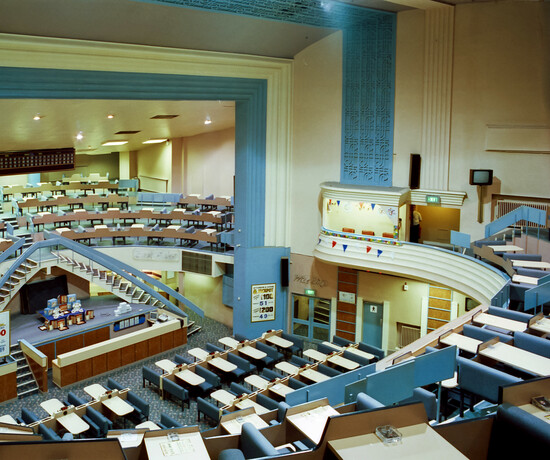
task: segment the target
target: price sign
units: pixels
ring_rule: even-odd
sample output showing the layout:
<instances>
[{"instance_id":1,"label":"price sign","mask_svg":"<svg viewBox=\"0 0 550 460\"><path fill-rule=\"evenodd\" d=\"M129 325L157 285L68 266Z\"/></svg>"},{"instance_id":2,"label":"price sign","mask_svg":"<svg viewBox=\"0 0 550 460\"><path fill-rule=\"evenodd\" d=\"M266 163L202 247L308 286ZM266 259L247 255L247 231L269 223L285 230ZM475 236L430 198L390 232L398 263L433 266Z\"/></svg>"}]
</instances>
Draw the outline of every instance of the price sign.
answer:
<instances>
[{"instance_id":1,"label":"price sign","mask_svg":"<svg viewBox=\"0 0 550 460\"><path fill-rule=\"evenodd\" d=\"M251 290L251 322L271 321L275 319L276 283L270 284L252 285Z\"/></svg>"},{"instance_id":2,"label":"price sign","mask_svg":"<svg viewBox=\"0 0 550 460\"><path fill-rule=\"evenodd\" d=\"M0 357L4 357L10 354L10 315L9 311L0 313Z\"/></svg>"}]
</instances>

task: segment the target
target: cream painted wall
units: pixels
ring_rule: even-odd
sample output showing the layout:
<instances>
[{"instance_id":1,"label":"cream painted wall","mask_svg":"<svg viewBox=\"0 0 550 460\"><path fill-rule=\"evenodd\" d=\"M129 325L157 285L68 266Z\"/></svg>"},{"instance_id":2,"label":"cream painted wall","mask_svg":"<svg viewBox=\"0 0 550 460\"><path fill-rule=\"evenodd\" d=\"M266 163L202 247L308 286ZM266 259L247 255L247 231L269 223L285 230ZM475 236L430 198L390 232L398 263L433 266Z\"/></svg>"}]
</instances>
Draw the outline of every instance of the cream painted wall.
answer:
<instances>
[{"instance_id":1,"label":"cream painted wall","mask_svg":"<svg viewBox=\"0 0 550 460\"><path fill-rule=\"evenodd\" d=\"M490 219L490 193L548 197L548 173L550 169L550 155L485 151L487 124L550 126L550 5L546 3L516 2L463 3L455 8L455 24L450 153L450 190L464 191L468 194L461 212L460 231L471 233L474 239L482 237L484 226ZM394 186L408 186L410 153L420 153L422 125L424 71L424 12L420 10L398 12L397 46L394 157ZM476 187L468 185L470 168L489 168L494 170L495 184L487 190L484 200L484 221L482 225L477 223L478 196Z\"/></svg>"},{"instance_id":2,"label":"cream painted wall","mask_svg":"<svg viewBox=\"0 0 550 460\"><path fill-rule=\"evenodd\" d=\"M222 302L223 277L214 278L203 275L191 273L184 273L183 289L180 287L180 293L197 305L200 305L207 317L212 318L230 327L233 325L233 309L225 306Z\"/></svg>"},{"instance_id":3,"label":"cream painted wall","mask_svg":"<svg viewBox=\"0 0 550 460\"><path fill-rule=\"evenodd\" d=\"M525 2L493 2L481 4L460 5L456 9L455 44L451 152L450 170L457 172L449 177L451 189L463 189L469 194L461 218L461 230L481 237L482 225L476 223L477 209L477 188L468 185L468 169L473 168L493 168L497 183L489 190L495 193L548 197L548 174L550 170L550 155L484 151L488 124L525 125L550 125L549 69L550 41L550 4ZM486 224L490 216L490 195L485 200L484 212Z\"/></svg>"},{"instance_id":4,"label":"cream painted wall","mask_svg":"<svg viewBox=\"0 0 550 460\"><path fill-rule=\"evenodd\" d=\"M151 145L151 146L137 152L137 171L138 177L145 176L156 179L160 179L168 181L166 190L170 191L171 168L172 162L171 158L172 152L171 142L169 141L164 143Z\"/></svg>"},{"instance_id":5,"label":"cream painted wall","mask_svg":"<svg viewBox=\"0 0 550 460\"><path fill-rule=\"evenodd\" d=\"M227 129L199 135L184 138L184 147L185 157L184 161L185 175L183 192L187 194L196 193L203 195L228 196L233 196L233 179L235 172L235 132L234 128Z\"/></svg>"},{"instance_id":6,"label":"cream painted wall","mask_svg":"<svg viewBox=\"0 0 550 460\"><path fill-rule=\"evenodd\" d=\"M291 213L291 245L293 252L303 254L312 254L321 225L321 211L320 182L340 180L341 123L342 97L342 33L337 32L317 42L296 55L294 61L293 139L291 167L291 195L290 199Z\"/></svg>"}]
</instances>

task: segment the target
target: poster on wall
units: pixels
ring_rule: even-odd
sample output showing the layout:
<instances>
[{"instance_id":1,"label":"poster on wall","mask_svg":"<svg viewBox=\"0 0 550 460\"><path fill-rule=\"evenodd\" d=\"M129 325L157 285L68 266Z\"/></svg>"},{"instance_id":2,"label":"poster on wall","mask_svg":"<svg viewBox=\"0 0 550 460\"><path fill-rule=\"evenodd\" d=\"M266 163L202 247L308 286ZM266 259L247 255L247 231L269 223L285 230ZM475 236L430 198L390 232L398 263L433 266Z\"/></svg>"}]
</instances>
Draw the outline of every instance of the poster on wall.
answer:
<instances>
[{"instance_id":1,"label":"poster on wall","mask_svg":"<svg viewBox=\"0 0 550 460\"><path fill-rule=\"evenodd\" d=\"M275 319L276 283L271 284L266 284L252 285L251 289L252 293L251 298L251 322L271 321Z\"/></svg>"},{"instance_id":2,"label":"poster on wall","mask_svg":"<svg viewBox=\"0 0 550 460\"><path fill-rule=\"evenodd\" d=\"M10 354L10 315L9 311L0 313L0 357L4 357Z\"/></svg>"}]
</instances>

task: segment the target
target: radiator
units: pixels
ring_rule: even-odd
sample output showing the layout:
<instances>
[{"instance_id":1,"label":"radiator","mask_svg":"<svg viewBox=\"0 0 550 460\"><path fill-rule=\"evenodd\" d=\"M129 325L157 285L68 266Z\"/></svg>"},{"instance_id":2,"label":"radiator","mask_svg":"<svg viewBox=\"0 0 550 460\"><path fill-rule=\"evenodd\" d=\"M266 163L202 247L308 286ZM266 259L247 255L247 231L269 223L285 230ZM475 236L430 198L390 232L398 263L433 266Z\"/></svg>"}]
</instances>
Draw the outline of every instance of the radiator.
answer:
<instances>
[{"instance_id":1,"label":"radiator","mask_svg":"<svg viewBox=\"0 0 550 460\"><path fill-rule=\"evenodd\" d=\"M401 348L408 345L413 342L420 338L420 327L417 327L402 325L399 340L399 347Z\"/></svg>"},{"instance_id":2,"label":"radiator","mask_svg":"<svg viewBox=\"0 0 550 460\"><path fill-rule=\"evenodd\" d=\"M542 210L546 212L547 216L549 212L550 208L549 204L537 202L519 201L501 200L497 201L495 220L523 205ZM533 223L521 220L516 223L517 226L540 228L538 227L545 228Z\"/></svg>"}]
</instances>

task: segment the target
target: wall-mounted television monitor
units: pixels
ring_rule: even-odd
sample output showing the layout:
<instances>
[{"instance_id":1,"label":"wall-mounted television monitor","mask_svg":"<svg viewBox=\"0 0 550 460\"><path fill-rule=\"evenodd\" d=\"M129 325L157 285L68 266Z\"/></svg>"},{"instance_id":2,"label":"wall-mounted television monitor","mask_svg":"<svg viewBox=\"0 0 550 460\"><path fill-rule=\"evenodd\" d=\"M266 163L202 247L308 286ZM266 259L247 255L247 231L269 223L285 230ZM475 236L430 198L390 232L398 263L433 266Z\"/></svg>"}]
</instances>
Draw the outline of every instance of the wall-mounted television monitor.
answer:
<instances>
[{"instance_id":1,"label":"wall-mounted television monitor","mask_svg":"<svg viewBox=\"0 0 550 460\"><path fill-rule=\"evenodd\" d=\"M488 185L492 185L493 179L493 170L489 169L470 169L470 182L469 180L470 185L476 185L481 186Z\"/></svg>"}]
</instances>

